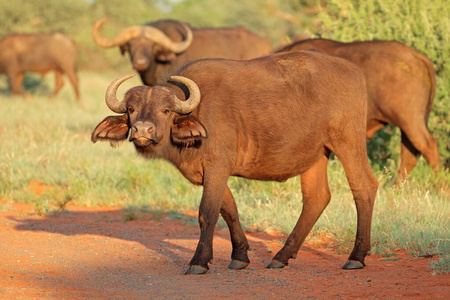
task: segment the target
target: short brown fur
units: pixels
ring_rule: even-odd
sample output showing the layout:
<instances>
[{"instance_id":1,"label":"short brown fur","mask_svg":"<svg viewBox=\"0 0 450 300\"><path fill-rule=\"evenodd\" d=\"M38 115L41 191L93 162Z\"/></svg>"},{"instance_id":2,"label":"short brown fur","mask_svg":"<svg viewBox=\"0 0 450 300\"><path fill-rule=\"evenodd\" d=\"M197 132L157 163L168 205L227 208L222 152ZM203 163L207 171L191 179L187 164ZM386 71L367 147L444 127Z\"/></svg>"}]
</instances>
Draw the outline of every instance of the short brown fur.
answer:
<instances>
[{"instance_id":1,"label":"short brown fur","mask_svg":"<svg viewBox=\"0 0 450 300\"><path fill-rule=\"evenodd\" d=\"M371 139L375 132L389 123L398 126L401 131L401 159L398 174L398 179L403 180L415 166L418 156L422 153L433 168L438 169L440 161L437 143L430 133L427 127L428 118L432 107L436 86L435 72L431 61L423 54L395 41L367 41L344 43L323 39L310 39L293 43L282 48L277 52L288 52L309 49L318 49L328 54L346 59L359 66L365 75L368 94L367 138Z\"/></svg>"},{"instance_id":2,"label":"short brown fur","mask_svg":"<svg viewBox=\"0 0 450 300\"><path fill-rule=\"evenodd\" d=\"M301 245L331 198L327 180L327 164L330 153L335 153L344 166L357 208L358 220L355 246L344 269L363 268L365 256L370 252L370 229L377 184L371 170L366 152L365 133L366 113L366 90L363 75L357 67L347 61L329 56L316 51L277 54L246 61L207 59L194 62L181 69L177 74L195 81L201 92L201 101L197 108L184 117L172 111L174 94L181 99L185 96L176 83L170 81L166 87L136 87L127 92L124 99L129 111L121 116L110 116L100 123L92 134L92 141L105 140L117 140L117 123L128 124L128 129L123 126L122 139L126 139L128 131L138 153L147 158L162 158L171 162L192 184L203 185L203 194L199 210L200 240L187 272L191 274L205 273L213 256L212 245L214 228L220 213L229 227L233 249L229 268L238 269L245 268L249 262L247 253L249 246L240 224L236 205L227 183L229 176L238 176L251 179L282 181L300 174L303 197L303 209L298 222L284 246L269 264L268 268L279 268L287 265L289 259L295 257ZM187 138L197 142L195 148L186 142L183 147L172 136ZM143 97L144 91L152 88L151 97Z\"/></svg>"}]
</instances>

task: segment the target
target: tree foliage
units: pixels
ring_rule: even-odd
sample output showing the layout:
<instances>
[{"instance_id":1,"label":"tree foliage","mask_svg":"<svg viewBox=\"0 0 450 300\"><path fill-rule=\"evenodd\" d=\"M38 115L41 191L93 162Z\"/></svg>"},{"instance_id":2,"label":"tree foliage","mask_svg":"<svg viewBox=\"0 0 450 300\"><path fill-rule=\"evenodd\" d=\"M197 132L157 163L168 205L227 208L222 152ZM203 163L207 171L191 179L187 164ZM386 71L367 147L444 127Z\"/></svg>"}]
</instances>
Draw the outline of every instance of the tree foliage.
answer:
<instances>
[{"instance_id":1,"label":"tree foliage","mask_svg":"<svg viewBox=\"0 0 450 300\"><path fill-rule=\"evenodd\" d=\"M309 6L300 5L298 1L266 0L229 0L225 2L220 0L186 0L178 2L174 5L170 15L177 19L183 19L197 27L218 27L242 25L262 35L268 36L272 41L275 47L284 42L285 37L289 35L294 35L303 33L312 21L311 13L302 9Z\"/></svg>"},{"instance_id":2,"label":"tree foliage","mask_svg":"<svg viewBox=\"0 0 450 300\"><path fill-rule=\"evenodd\" d=\"M320 12L317 17L320 21L320 32L323 37L346 42L357 40L396 40L425 54L431 59L435 66L437 77L437 89L433 107L428 124L439 144L442 162L447 165L450 157L450 76L450 68L448 64L450 59L450 6L446 0L374 0L370 1L358 0L331 0L322 6ZM381 132L373 141L371 146L377 148L379 155L377 159L384 157L388 158L390 154L398 152L399 137L393 137L392 133ZM389 127L388 132L393 130Z\"/></svg>"}]
</instances>

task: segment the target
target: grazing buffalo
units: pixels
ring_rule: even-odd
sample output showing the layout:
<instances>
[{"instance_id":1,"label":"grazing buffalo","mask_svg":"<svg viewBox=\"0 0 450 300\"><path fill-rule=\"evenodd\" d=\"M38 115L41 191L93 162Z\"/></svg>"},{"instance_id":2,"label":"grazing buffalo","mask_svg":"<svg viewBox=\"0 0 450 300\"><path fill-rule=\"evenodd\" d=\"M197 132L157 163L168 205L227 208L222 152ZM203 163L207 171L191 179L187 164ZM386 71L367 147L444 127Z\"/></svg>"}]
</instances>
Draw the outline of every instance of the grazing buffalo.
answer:
<instances>
[{"instance_id":1,"label":"grazing buffalo","mask_svg":"<svg viewBox=\"0 0 450 300\"><path fill-rule=\"evenodd\" d=\"M12 95L25 95L21 88L25 72L29 71L41 73L43 77L49 71L55 71L55 89L51 97L54 98L63 86L63 74L65 73L71 82L75 91L76 99L79 100L79 96L78 79L76 73L76 68L77 48L75 42L70 38L60 33L53 33L25 34L12 34L7 36L0 41L0 73L5 73L8 77Z\"/></svg>"},{"instance_id":2,"label":"grazing buffalo","mask_svg":"<svg viewBox=\"0 0 450 300\"><path fill-rule=\"evenodd\" d=\"M349 60L361 68L365 76L368 94L367 137L371 138L378 130L388 124L397 125L401 131L401 159L398 174L398 179L403 180L415 166L418 157L421 153L433 168L438 169L440 160L437 143L431 135L427 127L427 121L432 107L436 86L435 73L431 61L424 55L396 41L367 41L344 43L323 39L308 39L310 40L299 41L284 47L277 52L288 52L309 49L317 49L332 55Z\"/></svg>"},{"instance_id":3,"label":"grazing buffalo","mask_svg":"<svg viewBox=\"0 0 450 300\"><path fill-rule=\"evenodd\" d=\"M359 68L347 61L314 51L276 54L249 60L204 59L187 64L164 86L138 86L130 89L120 101L115 97L118 86L132 75L121 77L111 83L105 96L108 107L119 115L106 117L93 131L91 139L119 143L129 137L139 154L146 158L162 158L171 162L192 184L203 185L203 193L199 209L200 239L186 274L205 274L213 257L213 232L220 213L228 225L233 249L229 269L243 269L249 264L248 251L249 245L240 224L236 204L227 183L229 176L237 176L250 179L282 182L294 176L301 175L301 188L303 196L303 207L299 220L283 247L267 267L281 268L288 264L288 260L295 257L301 245L330 200L330 193L327 177L327 164L331 151L342 161L356 205L358 222L354 248L343 268L348 269L364 268L364 260L370 249L370 237L372 214L377 185L367 157L365 131L367 100L364 78Z\"/></svg>"},{"instance_id":4,"label":"grazing buffalo","mask_svg":"<svg viewBox=\"0 0 450 300\"><path fill-rule=\"evenodd\" d=\"M112 39L107 39L101 36L99 31L106 18L102 18L95 23L92 33L95 42L100 46L105 48L120 46L122 55L128 52L133 67L139 74L144 84L151 86L162 84L167 76L177 70L187 62L203 58L251 59L272 53L272 46L269 40L254 33L242 27L226 28L193 28L182 22L171 20L162 20L150 23L143 26L132 26L125 29Z\"/></svg>"}]
</instances>

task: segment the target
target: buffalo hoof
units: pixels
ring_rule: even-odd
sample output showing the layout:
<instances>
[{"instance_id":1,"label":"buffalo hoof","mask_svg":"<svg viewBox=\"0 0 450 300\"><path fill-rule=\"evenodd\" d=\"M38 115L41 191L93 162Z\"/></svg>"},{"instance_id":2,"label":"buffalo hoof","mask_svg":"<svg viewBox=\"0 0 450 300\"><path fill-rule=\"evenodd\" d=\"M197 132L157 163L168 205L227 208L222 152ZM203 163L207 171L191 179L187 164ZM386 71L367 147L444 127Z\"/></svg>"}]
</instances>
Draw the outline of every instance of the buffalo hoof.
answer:
<instances>
[{"instance_id":1,"label":"buffalo hoof","mask_svg":"<svg viewBox=\"0 0 450 300\"><path fill-rule=\"evenodd\" d=\"M284 268L286 265L277 260L273 259L269 265L268 264L267 268Z\"/></svg>"},{"instance_id":2,"label":"buffalo hoof","mask_svg":"<svg viewBox=\"0 0 450 300\"><path fill-rule=\"evenodd\" d=\"M197 265L192 265L187 269L185 270L184 275L190 275L190 274L194 275L198 275L205 274L208 270L207 268Z\"/></svg>"},{"instance_id":3,"label":"buffalo hoof","mask_svg":"<svg viewBox=\"0 0 450 300\"><path fill-rule=\"evenodd\" d=\"M227 268L230 269L238 270L246 268L249 264L250 263L242 261L236 260L232 260Z\"/></svg>"},{"instance_id":4,"label":"buffalo hoof","mask_svg":"<svg viewBox=\"0 0 450 300\"><path fill-rule=\"evenodd\" d=\"M343 269L348 269L346 270L353 269L360 269L364 268L364 266L361 262L354 260L348 260L344 265L342 268Z\"/></svg>"}]
</instances>

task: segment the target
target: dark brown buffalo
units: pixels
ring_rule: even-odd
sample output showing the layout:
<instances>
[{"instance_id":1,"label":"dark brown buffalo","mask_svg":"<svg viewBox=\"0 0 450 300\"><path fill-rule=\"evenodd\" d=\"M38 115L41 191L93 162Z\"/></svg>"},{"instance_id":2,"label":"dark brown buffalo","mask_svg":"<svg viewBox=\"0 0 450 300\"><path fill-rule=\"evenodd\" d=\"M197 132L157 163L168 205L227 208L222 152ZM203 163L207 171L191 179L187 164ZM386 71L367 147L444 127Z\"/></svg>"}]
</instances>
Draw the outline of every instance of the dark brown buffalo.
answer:
<instances>
[{"instance_id":1,"label":"dark brown buffalo","mask_svg":"<svg viewBox=\"0 0 450 300\"><path fill-rule=\"evenodd\" d=\"M226 28L193 28L182 22L171 20L162 20L150 23L143 26L133 26L125 29L113 38L108 40L100 35L99 30L106 19L102 18L95 23L92 33L95 42L100 46L105 48L120 46L122 55L128 52L133 67L139 74L144 84L151 86L164 83L165 78L187 62L203 58L249 59L269 54L272 50L272 46L269 40L254 33L242 27Z\"/></svg>"},{"instance_id":2,"label":"dark brown buffalo","mask_svg":"<svg viewBox=\"0 0 450 300\"><path fill-rule=\"evenodd\" d=\"M63 73L67 75L74 88L77 101L79 97L78 79L76 73L76 66L77 50L75 42L70 38L60 33L53 33L23 34L12 34L7 36L0 41L0 73L5 73L8 77L12 94L15 95L24 95L21 88L25 72L29 71L41 73L43 77L49 71L55 71L55 89L51 97L55 97L63 85Z\"/></svg>"},{"instance_id":3,"label":"dark brown buffalo","mask_svg":"<svg viewBox=\"0 0 450 300\"><path fill-rule=\"evenodd\" d=\"M213 256L212 244L214 228L220 213L229 227L233 249L229 269L243 269L249 264L248 251L249 245L240 224L236 204L226 182L231 175L258 180L283 181L300 174L303 199L303 209L297 224L284 245L269 264L268 268L281 268L288 264L288 260L295 257L307 235L329 202L331 198L327 180L327 164L331 151L339 158L344 166L356 205L358 220L355 246L343 268L348 269L363 268L365 256L369 253L372 214L377 184L370 167L366 151L365 127L367 104L364 77L356 66L344 60L315 51L277 54L245 61L217 59L200 60L189 64L179 71L166 86L138 86L129 90L121 102L115 97L118 86L131 76L125 76L112 82L106 93L106 101L111 110L122 115L106 117L92 132L92 141L122 142L129 135L138 153L147 158L162 158L171 162L192 184L203 185L203 194L199 208L200 240L186 273L205 273ZM187 101L180 88L189 96Z\"/></svg>"},{"instance_id":4,"label":"dark brown buffalo","mask_svg":"<svg viewBox=\"0 0 450 300\"><path fill-rule=\"evenodd\" d=\"M347 59L361 68L365 76L368 94L367 138L371 138L378 130L388 124L397 125L401 131L401 159L398 174L398 179L403 180L415 166L418 157L421 153L433 168L438 168L440 160L437 143L431 135L427 127L427 122L434 98L436 86L435 73L431 61L423 54L395 41L367 41L344 43L323 39L312 39L299 41L285 47L277 52L288 52L309 49L318 49L331 55Z\"/></svg>"}]
</instances>

